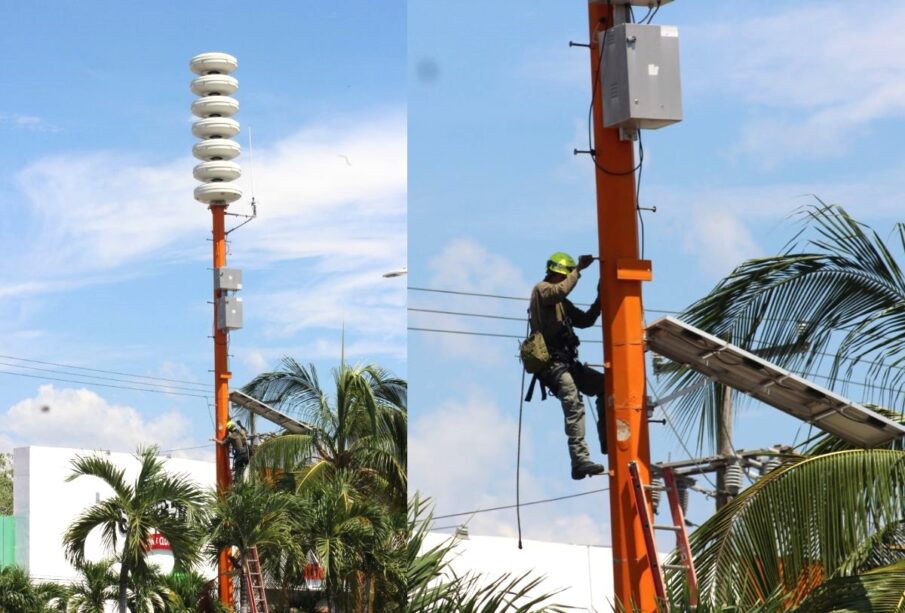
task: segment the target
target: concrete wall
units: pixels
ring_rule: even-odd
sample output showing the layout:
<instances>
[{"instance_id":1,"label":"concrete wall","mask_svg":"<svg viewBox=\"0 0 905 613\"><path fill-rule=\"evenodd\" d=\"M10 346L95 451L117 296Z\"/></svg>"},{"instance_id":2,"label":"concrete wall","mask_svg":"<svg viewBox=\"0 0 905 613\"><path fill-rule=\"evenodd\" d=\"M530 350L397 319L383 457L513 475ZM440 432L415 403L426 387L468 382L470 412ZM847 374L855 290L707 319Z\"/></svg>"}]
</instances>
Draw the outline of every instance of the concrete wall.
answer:
<instances>
[{"instance_id":1,"label":"concrete wall","mask_svg":"<svg viewBox=\"0 0 905 613\"><path fill-rule=\"evenodd\" d=\"M507 573L515 577L529 571L535 576L545 575L547 579L532 593L536 595L563 589L551 602L575 607L577 611L613 611L614 587L612 573L612 549L608 547L577 545L537 541L523 540L523 549L518 549L517 539L501 537L473 536L458 540L451 556L453 569L460 575L470 571L481 573L484 577L483 585ZM449 539L449 535L431 532L422 546L426 549Z\"/></svg>"},{"instance_id":2,"label":"concrete wall","mask_svg":"<svg viewBox=\"0 0 905 613\"><path fill-rule=\"evenodd\" d=\"M14 516L16 520L15 551L16 563L28 570L33 579L67 582L76 578L78 574L65 558L62 545L63 535L76 518L92 505L113 495L113 491L99 478L82 476L70 483L65 480L72 472L72 461L75 457L99 454L124 469L126 483L134 483L140 463L130 454L44 447L23 447L14 450ZM215 484L215 463L181 459L167 459L165 465L169 473L183 473L200 486L211 489ZM86 557L93 561L112 556L112 552L105 549L98 533L92 533L86 546ZM152 560L166 572L172 567L172 556L168 551L163 550L153 552Z\"/></svg>"}]
</instances>

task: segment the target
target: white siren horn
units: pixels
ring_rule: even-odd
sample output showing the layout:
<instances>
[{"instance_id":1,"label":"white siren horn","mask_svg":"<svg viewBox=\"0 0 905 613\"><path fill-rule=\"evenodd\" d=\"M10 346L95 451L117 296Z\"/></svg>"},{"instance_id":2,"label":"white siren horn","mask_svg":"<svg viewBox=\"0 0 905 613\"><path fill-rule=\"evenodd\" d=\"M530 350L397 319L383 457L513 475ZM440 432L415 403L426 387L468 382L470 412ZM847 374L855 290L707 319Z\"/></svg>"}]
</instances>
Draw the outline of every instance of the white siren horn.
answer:
<instances>
[{"instance_id":1,"label":"white siren horn","mask_svg":"<svg viewBox=\"0 0 905 613\"><path fill-rule=\"evenodd\" d=\"M190 84L191 91L199 97L192 103L191 112L200 119L192 125L192 134L201 140L193 146L193 155L202 162L194 167L193 176L203 183L194 190L194 198L203 203L214 206L225 206L241 198L243 192L237 187L229 183L241 177L241 167L233 161L241 152L240 144L231 139L240 132L240 123L231 117L239 111L239 102L231 96L239 89L238 79L230 75L238 68L238 61L234 56L224 53L213 52L200 54L192 58L189 65L192 72L198 75Z\"/></svg>"}]
</instances>

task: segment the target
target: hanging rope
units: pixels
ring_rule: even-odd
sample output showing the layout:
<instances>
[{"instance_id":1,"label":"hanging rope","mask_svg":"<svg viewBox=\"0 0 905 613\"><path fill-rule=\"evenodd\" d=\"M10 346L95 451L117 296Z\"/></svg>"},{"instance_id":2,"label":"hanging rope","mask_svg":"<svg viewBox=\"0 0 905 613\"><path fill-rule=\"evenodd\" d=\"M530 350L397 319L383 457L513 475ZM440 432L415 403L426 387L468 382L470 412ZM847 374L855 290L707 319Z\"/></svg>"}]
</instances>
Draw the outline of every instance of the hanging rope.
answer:
<instances>
[{"instance_id":1,"label":"hanging rope","mask_svg":"<svg viewBox=\"0 0 905 613\"><path fill-rule=\"evenodd\" d=\"M516 506L518 537L518 548L523 549L520 515L520 461L521 439L523 410L525 390L525 380L526 372L523 366L522 370L519 413L517 444L516 488ZM526 323L526 338L530 330L530 318Z\"/></svg>"}]
</instances>

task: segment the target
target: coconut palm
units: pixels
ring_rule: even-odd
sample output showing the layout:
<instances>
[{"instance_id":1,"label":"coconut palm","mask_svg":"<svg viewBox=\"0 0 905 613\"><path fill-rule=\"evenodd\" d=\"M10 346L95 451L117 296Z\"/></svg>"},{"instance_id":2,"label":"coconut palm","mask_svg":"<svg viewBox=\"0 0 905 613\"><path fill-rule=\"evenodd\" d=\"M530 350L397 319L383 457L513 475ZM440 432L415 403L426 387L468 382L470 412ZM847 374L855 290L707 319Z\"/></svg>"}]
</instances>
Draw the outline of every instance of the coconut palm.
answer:
<instances>
[{"instance_id":1,"label":"coconut palm","mask_svg":"<svg viewBox=\"0 0 905 613\"><path fill-rule=\"evenodd\" d=\"M62 610L66 589L62 586L50 583L34 584L31 580L28 572L17 566L0 567L0 611L7 613L41 613Z\"/></svg>"},{"instance_id":2,"label":"coconut palm","mask_svg":"<svg viewBox=\"0 0 905 613\"><path fill-rule=\"evenodd\" d=\"M200 558L199 548L206 516L204 505L207 499L204 491L183 475L170 475L164 471L164 462L157 457L155 447L140 450L136 456L141 465L134 483L126 483L125 471L103 456L78 457L72 461L73 471L68 480L91 476L101 479L113 490L113 495L85 510L69 528L64 536L64 547L67 558L77 566L85 563L85 547L87 538L92 531L99 529L105 547L111 551L121 549L118 588L119 612L125 613L130 579L133 575L140 577L148 575L147 544L152 531L160 533L169 541L177 569L189 568ZM178 513L172 513L167 509L178 509Z\"/></svg>"},{"instance_id":3,"label":"coconut palm","mask_svg":"<svg viewBox=\"0 0 905 613\"><path fill-rule=\"evenodd\" d=\"M699 584L700 598L705 607L733 604L743 611L764 610L796 610L812 598L821 601L835 590L850 587L851 578L870 572L879 573L905 561L905 452L894 450L848 450L793 459L756 482L694 532L690 538ZM674 602L683 602L684 574L673 572L667 575ZM882 592L899 583L894 574L872 576L873 587Z\"/></svg>"},{"instance_id":4,"label":"coconut palm","mask_svg":"<svg viewBox=\"0 0 905 613\"><path fill-rule=\"evenodd\" d=\"M85 561L77 567L81 575L80 579L70 586L69 594L66 600L66 609L74 613L104 613L109 602L116 601L118 577L112 567L114 562L108 559L97 562Z\"/></svg>"},{"instance_id":5,"label":"coconut palm","mask_svg":"<svg viewBox=\"0 0 905 613\"><path fill-rule=\"evenodd\" d=\"M799 457L788 458L783 468L768 474L708 520L691 537L703 602L701 611L732 605L743 611L899 610L905 606L905 584L900 571L905 552L905 441L894 441L881 450L862 450L832 435L819 435ZM899 404L905 354L905 279L888 245L873 231L851 218L841 207L821 204L805 209L805 227L779 256L746 261L685 313L683 319L716 335L730 334L734 343L750 350L773 346L770 359L791 370L822 372L831 385L844 392L846 380L859 374L869 380L865 398ZM715 433L723 395L711 385L681 399L674 404L686 428L700 425L700 441ZM668 378L672 390L697 383L701 375L675 368ZM668 576L674 602L682 602L682 576ZM902 423L902 413L871 404L873 410ZM898 223L895 232L899 253L905 246L905 227Z\"/></svg>"},{"instance_id":6,"label":"coconut palm","mask_svg":"<svg viewBox=\"0 0 905 613\"><path fill-rule=\"evenodd\" d=\"M328 479L321 479L302 490L297 497L293 510L293 520L296 526L295 534L303 553L314 552L324 570L325 593L331 600L340 604L344 610L373 611L375 595L381 583L381 593L397 593L399 602L404 591L404 581L401 564L394 564L393 549L396 544L392 514L388 507L357 489L349 475L341 473ZM392 610L390 602L384 607L375 610Z\"/></svg>"},{"instance_id":7,"label":"coconut palm","mask_svg":"<svg viewBox=\"0 0 905 613\"><path fill-rule=\"evenodd\" d=\"M813 373L821 370L822 384L844 393L853 374L868 382L862 400L889 406L901 405L905 376L905 276L894 254L901 258L905 249L905 224L894 225L895 248L887 245L876 232L851 217L841 206L820 204L805 208L801 214L805 224L779 255L749 260L739 266L706 296L687 308L681 319L715 335L730 335L733 343L747 349L772 348L770 360L790 370ZM708 385L673 402L674 411L688 431L699 425L702 438L714 439L723 395ZM667 378L667 386L672 390L691 386L703 380L700 374L678 369Z\"/></svg>"},{"instance_id":8,"label":"coconut palm","mask_svg":"<svg viewBox=\"0 0 905 613\"><path fill-rule=\"evenodd\" d=\"M332 398L321 386L314 366L304 367L288 356L282 360L279 370L259 375L243 388L245 392L314 426L310 435L285 435L271 439L260 446L252 460L252 468L291 477L293 488L299 489L309 482L344 472L351 477L354 488L387 500L399 513L404 513L406 502L406 437L407 427L405 382L392 376L385 370L373 365L350 366L343 363L334 372L334 389Z\"/></svg>"},{"instance_id":9,"label":"coconut palm","mask_svg":"<svg viewBox=\"0 0 905 613\"><path fill-rule=\"evenodd\" d=\"M273 565L288 560L297 560L303 553L292 531L290 508L293 502L291 495L285 492L272 489L262 483L241 481L236 483L222 496L212 495L212 511L207 552L209 558L215 565L223 549L235 547L238 553L235 561L238 568L243 568L249 550L256 546L262 562L268 563L268 569L273 574Z\"/></svg>"},{"instance_id":10,"label":"coconut palm","mask_svg":"<svg viewBox=\"0 0 905 613\"><path fill-rule=\"evenodd\" d=\"M224 607L217 601L217 588L215 579L209 579L192 570L182 572L176 572L168 574L163 577L163 583L167 592L165 607L166 613L195 613L199 612L210 613Z\"/></svg>"}]
</instances>

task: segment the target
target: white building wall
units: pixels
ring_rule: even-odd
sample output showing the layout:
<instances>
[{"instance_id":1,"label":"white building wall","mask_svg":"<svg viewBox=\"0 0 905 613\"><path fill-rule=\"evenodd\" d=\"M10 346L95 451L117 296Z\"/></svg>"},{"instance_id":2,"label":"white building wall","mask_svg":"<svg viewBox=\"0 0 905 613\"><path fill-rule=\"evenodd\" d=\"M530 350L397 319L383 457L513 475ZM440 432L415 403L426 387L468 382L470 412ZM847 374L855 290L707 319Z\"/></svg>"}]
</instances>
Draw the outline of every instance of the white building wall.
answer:
<instances>
[{"instance_id":1,"label":"white building wall","mask_svg":"<svg viewBox=\"0 0 905 613\"><path fill-rule=\"evenodd\" d=\"M611 547L579 545L527 540L523 540L523 549L519 549L517 539L502 537L480 536L471 535L467 538L458 540L451 556L453 570L460 575L469 572L482 573L484 580L480 584L485 584L507 573L514 578L530 571L533 577L547 576L541 585L531 593L535 595L563 590L550 601L573 607L578 611L600 612L613 610L614 594L612 551ZM450 539L449 534L429 533L422 546L425 550Z\"/></svg>"},{"instance_id":2,"label":"white building wall","mask_svg":"<svg viewBox=\"0 0 905 613\"><path fill-rule=\"evenodd\" d=\"M76 518L90 506L113 495L113 490L97 477L82 476L70 482L65 480L73 471L71 461L78 456L102 455L124 470L126 483L134 483L140 464L131 454L50 447L23 447L14 450L14 515L16 519L16 561L35 579L68 582L78 577L78 573L65 559L62 543L63 535ZM182 473L203 488L213 488L216 481L215 463L183 459L166 459L165 468L169 473ZM113 555L103 547L99 534L92 533L86 546L86 557L93 562ZM172 558L166 551L155 555L155 560L164 571L172 567Z\"/></svg>"}]
</instances>

